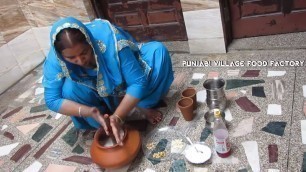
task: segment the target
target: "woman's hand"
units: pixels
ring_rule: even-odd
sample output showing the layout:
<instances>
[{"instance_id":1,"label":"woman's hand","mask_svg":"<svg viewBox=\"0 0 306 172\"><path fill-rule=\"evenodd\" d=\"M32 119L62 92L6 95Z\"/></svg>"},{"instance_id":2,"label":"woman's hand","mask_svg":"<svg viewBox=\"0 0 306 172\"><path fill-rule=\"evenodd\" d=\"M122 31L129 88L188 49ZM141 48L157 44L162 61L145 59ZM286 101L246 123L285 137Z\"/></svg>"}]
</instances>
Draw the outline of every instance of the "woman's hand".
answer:
<instances>
[{"instance_id":1,"label":"woman's hand","mask_svg":"<svg viewBox=\"0 0 306 172\"><path fill-rule=\"evenodd\" d=\"M89 108L87 113L98 122L99 122L101 126L102 126L108 136L109 134L109 129L108 129L110 124L109 123L107 118L109 118L109 116L107 115L102 115L98 109L99 108L93 107L90 108L90 110Z\"/></svg>"},{"instance_id":2,"label":"woman's hand","mask_svg":"<svg viewBox=\"0 0 306 172\"><path fill-rule=\"evenodd\" d=\"M122 130L121 121L114 115L113 115L109 117L110 119L110 125L112 128L113 136L114 134L117 143L121 146L123 145L122 139L123 141L123 135L120 135L120 131Z\"/></svg>"}]
</instances>

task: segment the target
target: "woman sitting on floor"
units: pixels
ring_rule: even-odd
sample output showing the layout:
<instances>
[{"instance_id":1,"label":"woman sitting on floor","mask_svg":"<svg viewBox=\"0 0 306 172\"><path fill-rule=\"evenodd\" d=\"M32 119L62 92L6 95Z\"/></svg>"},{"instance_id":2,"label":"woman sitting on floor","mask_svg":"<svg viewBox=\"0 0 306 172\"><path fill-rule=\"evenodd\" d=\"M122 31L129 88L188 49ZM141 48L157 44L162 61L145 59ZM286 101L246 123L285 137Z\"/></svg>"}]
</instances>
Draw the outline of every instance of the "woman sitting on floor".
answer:
<instances>
[{"instance_id":1,"label":"woman sitting on floor","mask_svg":"<svg viewBox=\"0 0 306 172\"><path fill-rule=\"evenodd\" d=\"M76 19L71 17L58 20L53 26L51 32L51 48L43 67L44 73L43 84L45 88L45 100L48 107L52 110L70 116L76 128L81 129L96 129L102 126L108 135L110 126L118 143L122 144L118 134L125 117L135 106L143 112L150 123L155 124L162 120L162 114L152 107L156 106L159 101L167 92L173 80L173 75L171 59L167 50L163 44L158 42L150 42L143 44L136 43L132 37L120 28L113 25L105 20L97 19L92 22L85 25ZM110 124L106 124L109 120Z\"/></svg>"}]
</instances>

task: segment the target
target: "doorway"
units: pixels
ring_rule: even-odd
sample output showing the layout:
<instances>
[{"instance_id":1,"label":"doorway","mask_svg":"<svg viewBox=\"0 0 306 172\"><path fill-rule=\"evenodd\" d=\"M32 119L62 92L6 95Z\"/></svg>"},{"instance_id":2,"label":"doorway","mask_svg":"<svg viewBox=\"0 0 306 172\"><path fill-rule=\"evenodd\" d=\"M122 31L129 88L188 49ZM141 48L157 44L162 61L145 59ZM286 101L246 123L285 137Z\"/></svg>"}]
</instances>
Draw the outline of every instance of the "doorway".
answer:
<instances>
[{"instance_id":1,"label":"doorway","mask_svg":"<svg viewBox=\"0 0 306 172\"><path fill-rule=\"evenodd\" d=\"M304 0L228 0L231 19L231 23L232 35L233 38L241 38L259 36L278 34L285 33L295 32L306 31L306 1Z\"/></svg>"},{"instance_id":2,"label":"doorway","mask_svg":"<svg viewBox=\"0 0 306 172\"><path fill-rule=\"evenodd\" d=\"M91 0L95 10L97 17L106 19L128 31L136 40L141 41L148 41L152 40L165 41L184 41L188 40L183 16L182 11L180 0L141 0L143 1L135 0Z\"/></svg>"}]
</instances>

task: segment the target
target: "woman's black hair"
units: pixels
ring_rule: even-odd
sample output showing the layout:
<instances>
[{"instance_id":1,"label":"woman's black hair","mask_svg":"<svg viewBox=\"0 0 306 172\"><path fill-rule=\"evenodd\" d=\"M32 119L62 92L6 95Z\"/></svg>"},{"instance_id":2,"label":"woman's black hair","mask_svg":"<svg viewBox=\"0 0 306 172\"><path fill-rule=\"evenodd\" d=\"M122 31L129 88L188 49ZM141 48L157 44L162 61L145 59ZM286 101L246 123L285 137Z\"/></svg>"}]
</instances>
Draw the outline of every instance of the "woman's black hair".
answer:
<instances>
[{"instance_id":1,"label":"woman's black hair","mask_svg":"<svg viewBox=\"0 0 306 172\"><path fill-rule=\"evenodd\" d=\"M64 49L68 48L71 48L78 43L81 43L88 44L88 43L85 36L79 29L71 28L64 28L66 29L62 29L56 36L56 39L54 43L55 48L60 54Z\"/></svg>"}]
</instances>

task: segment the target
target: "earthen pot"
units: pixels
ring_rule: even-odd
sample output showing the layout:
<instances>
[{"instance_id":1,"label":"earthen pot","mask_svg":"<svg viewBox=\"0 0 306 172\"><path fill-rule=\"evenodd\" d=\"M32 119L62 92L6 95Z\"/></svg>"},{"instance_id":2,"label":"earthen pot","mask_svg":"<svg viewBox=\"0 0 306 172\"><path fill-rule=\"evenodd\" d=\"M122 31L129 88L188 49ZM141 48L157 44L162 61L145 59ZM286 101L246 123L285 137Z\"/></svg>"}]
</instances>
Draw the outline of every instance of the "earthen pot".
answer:
<instances>
[{"instance_id":1,"label":"earthen pot","mask_svg":"<svg viewBox=\"0 0 306 172\"><path fill-rule=\"evenodd\" d=\"M110 137L106 135L105 131L101 128L96 132L94 138L93 142L91 146L90 154L91 154L92 161L98 165L103 168L110 169L114 169L123 167L131 163L137 155L141 147L141 139L139 131L126 127L124 127L123 132L124 130L123 146L121 146L116 143L110 146L106 146L105 141L106 140L110 138Z\"/></svg>"},{"instance_id":2,"label":"earthen pot","mask_svg":"<svg viewBox=\"0 0 306 172\"><path fill-rule=\"evenodd\" d=\"M177 102L177 106L178 106L183 116L186 121L190 121L194 118L195 114L193 112L193 99L192 99L188 97L184 97L182 98Z\"/></svg>"},{"instance_id":3,"label":"earthen pot","mask_svg":"<svg viewBox=\"0 0 306 172\"><path fill-rule=\"evenodd\" d=\"M194 111L197 107L197 100L196 93L196 89L192 87L190 87L186 88L186 89L182 91L181 96L181 98L186 97L192 98L193 100L193 109Z\"/></svg>"}]
</instances>

